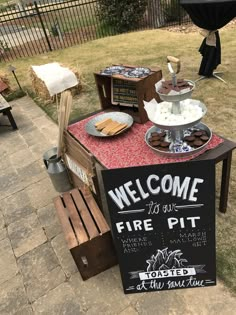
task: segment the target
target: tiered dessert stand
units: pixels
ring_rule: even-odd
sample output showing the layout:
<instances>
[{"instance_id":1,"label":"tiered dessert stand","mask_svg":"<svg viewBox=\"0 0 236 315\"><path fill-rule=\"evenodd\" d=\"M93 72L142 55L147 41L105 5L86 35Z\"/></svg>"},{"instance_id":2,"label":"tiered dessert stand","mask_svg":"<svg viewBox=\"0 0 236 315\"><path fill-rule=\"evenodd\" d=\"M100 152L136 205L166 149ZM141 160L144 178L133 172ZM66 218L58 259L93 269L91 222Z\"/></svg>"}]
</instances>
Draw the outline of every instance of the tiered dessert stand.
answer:
<instances>
[{"instance_id":1,"label":"tiered dessert stand","mask_svg":"<svg viewBox=\"0 0 236 315\"><path fill-rule=\"evenodd\" d=\"M171 124L165 125L158 123L152 119L149 115L149 119L153 122L154 126L150 128L147 132L145 136L145 140L148 146L150 147L159 154L168 157L184 157L198 152L204 149L205 146L207 145L211 138L212 134L209 128L205 124L201 123L201 120L205 114L207 110L206 106L201 102L199 100L198 105L202 111L202 116L197 119L187 123L175 125ZM176 93L175 95L171 95L160 93L161 89L157 89L157 93L159 94L161 100L172 103L172 108L171 113L177 115L181 115L181 101L183 101L191 98L192 93L195 87L195 83L189 80L185 80L189 85L190 88L186 91ZM208 140L198 147L190 146L185 140L186 137L200 130L202 130L208 138ZM153 147L150 143L150 139L151 135L156 132L161 133L165 132L165 141L170 143L169 148L165 150L157 147ZM168 67L172 75L172 84L176 84L176 77L169 60L167 59L168 63Z\"/></svg>"}]
</instances>

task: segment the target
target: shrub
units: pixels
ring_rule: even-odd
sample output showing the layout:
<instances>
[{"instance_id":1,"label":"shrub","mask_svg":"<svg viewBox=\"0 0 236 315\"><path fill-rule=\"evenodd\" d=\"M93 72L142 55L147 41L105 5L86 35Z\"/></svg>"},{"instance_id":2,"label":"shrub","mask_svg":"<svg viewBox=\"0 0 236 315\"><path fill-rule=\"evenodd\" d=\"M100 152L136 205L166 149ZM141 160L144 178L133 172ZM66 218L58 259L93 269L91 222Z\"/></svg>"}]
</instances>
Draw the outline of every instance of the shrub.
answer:
<instances>
[{"instance_id":1,"label":"shrub","mask_svg":"<svg viewBox=\"0 0 236 315\"><path fill-rule=\"evenodd\" d=\"M115 32L121 33L137 29L140 23L141 22L147 6L147 0L99 0L99 15L102 19L104 23L113 28Z\"/></svg>"},{"instance_id":2,"label":"shrub","mask_svg":"<svg viewBox=\"0 0 236 315\"><path fill-rule=\"evenodd\" d=\"M180 6L179 1L180 0L162 0L161 2L163 9L165 20L165 22L172 22L181 21L186 14L185 10Z\"/></svg>"}]
</instances>

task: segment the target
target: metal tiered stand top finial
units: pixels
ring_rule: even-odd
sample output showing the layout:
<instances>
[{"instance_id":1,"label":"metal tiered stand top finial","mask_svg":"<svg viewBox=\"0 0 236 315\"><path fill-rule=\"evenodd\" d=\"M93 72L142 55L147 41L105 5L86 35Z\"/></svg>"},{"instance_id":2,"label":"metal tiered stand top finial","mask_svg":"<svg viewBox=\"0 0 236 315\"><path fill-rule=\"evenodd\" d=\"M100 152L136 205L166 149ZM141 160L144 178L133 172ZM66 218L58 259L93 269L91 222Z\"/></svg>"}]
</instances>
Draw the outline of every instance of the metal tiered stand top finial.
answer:
<instances>
[{"instance_id":1,"label":"metal tiered stand top finial","mask_svg":"<svg viewBox=\"0 0 236 315\"><path fill-rule=\"evenodd\" d=\"M190 155L199 151L203 149L207 144L210 140L211 136L211 132L208 127L200 122L202 118L205 114L207 110L206 106L202 102L194 100L190 100L193 91L195 87L195 83L190 80L184 80L189 86L189 88L178 92L174 92L169 94L165 94L161 93L161 88L157 89L157 93L158 93L161 100L167 102L171 103L171 113L177 116L181 115L181 102L188 100L200 107L202 115L196 119L186 123L182 124L164 124L160 123L153 118L148 115L149 119L153 122L154 126L150 128L147 132L145 136L146 143L155 151L160 154L169 157L184 157ZM200 130L201 129L205 136L209 138L208 141L204 142L203 145L196 147L192 147L185 142L185 138L190 135ZM167 56L167 62L168 68L171 74L172 80L172 85L174 88L177 84L177 80L176 75L180 70L180 61L176 58L171 56ZM156 133L162 134L165 133L165 142L170 143L168 150L160 147L154 147L150 142L151 134ZM177 63L177 68L176 73L173 69L171 62Z\"/></svg>"}]
</instances>

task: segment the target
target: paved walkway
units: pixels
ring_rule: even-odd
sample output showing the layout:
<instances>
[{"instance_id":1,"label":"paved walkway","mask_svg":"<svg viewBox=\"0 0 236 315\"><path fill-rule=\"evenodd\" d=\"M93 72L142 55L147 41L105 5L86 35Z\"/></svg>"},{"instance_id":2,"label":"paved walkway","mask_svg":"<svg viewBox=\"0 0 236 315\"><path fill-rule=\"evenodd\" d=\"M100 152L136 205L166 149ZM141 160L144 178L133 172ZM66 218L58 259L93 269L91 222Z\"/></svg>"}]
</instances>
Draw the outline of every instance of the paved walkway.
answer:
<instances>
[{"instance_id":1,"label":"paved walkway","mask_svg":"<svg viewBox=\"0 0 236 315\"><path fill-rule=\"evenodd\" d=\"M0 127L0 267L0 315L10 314L25 315L33 314L62 315L77 315L81 314L92 315L138 315L206 315L210 314L231 315L236 314L236 299L223 284L220 280L216 287L189 289L140 294L124 295L120 278L118 266L114 267L84 282L81 277L67 248L64 239L51 199L57 194L53 188L42 161L42 154L56 144L57 134L57 127L46 115L30 98L24 97L12 103L14 116L19 128L19 131L12 131L10 127ZM0 124L7 122L6 117L0 116Z\"/></svg>"}]
</instances>

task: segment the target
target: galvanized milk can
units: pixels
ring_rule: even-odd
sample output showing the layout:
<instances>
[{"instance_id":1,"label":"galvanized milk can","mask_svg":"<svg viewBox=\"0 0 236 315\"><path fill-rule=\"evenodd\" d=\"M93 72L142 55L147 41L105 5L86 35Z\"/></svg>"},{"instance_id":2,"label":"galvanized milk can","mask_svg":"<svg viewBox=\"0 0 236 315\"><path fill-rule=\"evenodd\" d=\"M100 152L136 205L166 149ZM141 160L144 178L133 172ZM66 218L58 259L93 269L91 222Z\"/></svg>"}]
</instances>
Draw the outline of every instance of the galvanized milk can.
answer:
<instances>
[{"instance_id":1,"label":"galvanized milk can","mask_svg":"<svg viewBox=\"0 0 236 315\"><path fill-rule=\"evenodd\" d=\"M69 191L69 190L73 188L69 180L69 176L68 175L67 170L61 158L62 157L57 157L57 148L55 147L45 152L43 156L43 160L50 178L54 187L56 191L61 192Z\"/></svg>"}]
</instances>

